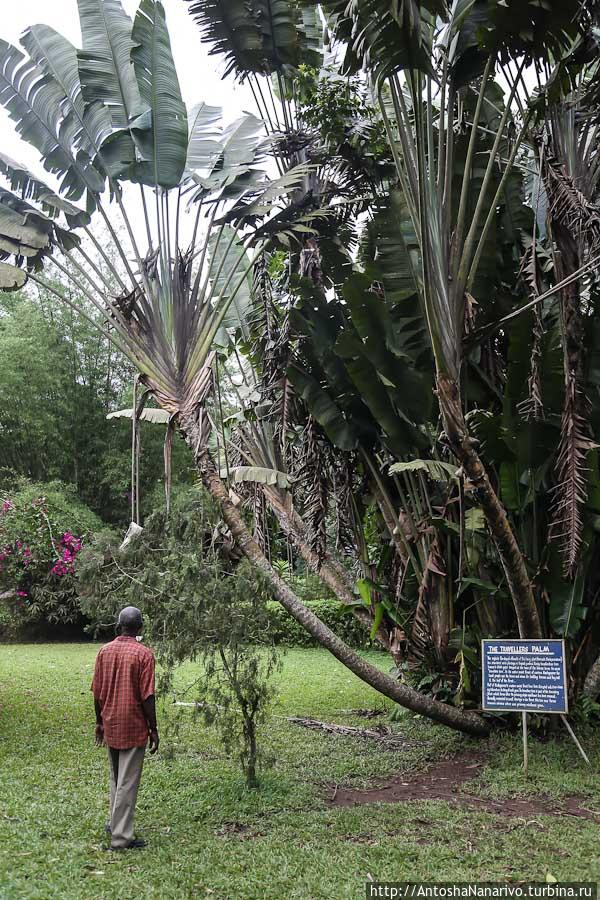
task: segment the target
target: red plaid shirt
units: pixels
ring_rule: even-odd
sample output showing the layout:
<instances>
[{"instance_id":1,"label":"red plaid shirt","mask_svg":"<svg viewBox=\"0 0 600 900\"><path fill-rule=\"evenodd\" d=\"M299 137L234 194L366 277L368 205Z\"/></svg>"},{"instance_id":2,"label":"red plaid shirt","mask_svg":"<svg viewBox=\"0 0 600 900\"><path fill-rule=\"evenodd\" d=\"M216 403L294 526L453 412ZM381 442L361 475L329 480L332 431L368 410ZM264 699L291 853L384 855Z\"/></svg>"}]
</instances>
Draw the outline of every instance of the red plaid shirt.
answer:
<instances>
[{"instance_id":1,"label":"red plaid shirt","mask_svg":"<svg viewBox=\"0 0 600 900\"><path fill-rule=\"evenodd\" d=\"M119 636L115 640L101 648L97 656L91 689L95 699L100 702L106 744L115 749L127 749L144 745L148 739L148 727L141 703L155 693L154 675L155 665L153 652L130 636Z\"/></svg>"}]
</instances>

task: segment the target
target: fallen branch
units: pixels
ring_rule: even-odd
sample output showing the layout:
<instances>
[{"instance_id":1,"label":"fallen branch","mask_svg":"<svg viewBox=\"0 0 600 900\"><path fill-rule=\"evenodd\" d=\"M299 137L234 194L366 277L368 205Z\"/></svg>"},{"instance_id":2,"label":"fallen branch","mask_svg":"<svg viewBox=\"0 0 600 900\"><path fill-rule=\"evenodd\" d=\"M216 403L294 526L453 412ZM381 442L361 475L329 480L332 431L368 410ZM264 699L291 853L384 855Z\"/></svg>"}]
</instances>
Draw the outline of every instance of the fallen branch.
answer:
<instances>
[{"instance_id":1,"label":"fallen branch","mask_svg":"<svg viewBox=\"0 0 600 900\"><path fill-rule=\"evenodd\" d=\"M382 742L389 746L406 746L412 742L395 736L391 727L386 725L380 725L373 729L368 729L325 722L307 717L284 716L273 714L273 718L281 719L290 723L311 729L322 731L326 733L375 740ZM175 701L174 705L199 709L209 707L215 709L222 709L218 705L201 702L193 702ZM358 715L362 713L375 711L346 710L345 712Z\"/></svg>"},{"instance_id":2,"label":"fallen branch","mask_svg":"<svg viewBox=\"0 0 600 900\"><path fill-rule=\"evenodd\" d=\"M382 741L389 745L398 745L407 746L407 741L401 738L394 736L394 732L390 726L380 725L374 729L368 729L351 726L347 726L324 722L310 718L302 717L286 717L287 721L300 726L315 730L324 731L325 733L377 740Z\"/></svg>"}]
</instances>

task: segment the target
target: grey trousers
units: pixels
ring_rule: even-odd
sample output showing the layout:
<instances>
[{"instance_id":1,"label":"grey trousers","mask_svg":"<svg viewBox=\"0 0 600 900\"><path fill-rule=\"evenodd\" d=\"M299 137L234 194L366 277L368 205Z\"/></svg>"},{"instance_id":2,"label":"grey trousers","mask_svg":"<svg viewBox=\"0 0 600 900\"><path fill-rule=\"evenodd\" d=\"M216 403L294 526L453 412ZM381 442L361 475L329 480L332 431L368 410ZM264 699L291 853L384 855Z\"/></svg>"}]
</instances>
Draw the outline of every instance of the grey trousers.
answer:
<instances>
[{"instance_id":1,"label":"grey trousers","mask_svg":"<svg viewBox=\"0 0 600 900\"><path fill-rule=\"evenodd\" d=\"M126 847L134 837L133 822L138 790L142 772L145 750L145 746L121 750L108 747L110 778L110 803L109 807L111 834L111 846L118 848Z\"/></svg>"}]
</instances>

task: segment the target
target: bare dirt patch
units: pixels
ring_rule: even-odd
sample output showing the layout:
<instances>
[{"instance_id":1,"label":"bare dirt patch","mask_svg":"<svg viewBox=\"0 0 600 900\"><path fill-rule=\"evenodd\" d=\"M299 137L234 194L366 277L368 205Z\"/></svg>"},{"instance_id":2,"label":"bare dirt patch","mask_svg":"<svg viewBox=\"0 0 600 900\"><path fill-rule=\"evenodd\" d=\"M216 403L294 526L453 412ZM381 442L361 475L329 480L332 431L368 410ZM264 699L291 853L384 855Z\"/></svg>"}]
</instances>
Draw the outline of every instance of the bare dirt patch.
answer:
<instances>
[{"instance_id":1,"label":"bare dirt patch","mask_svg":"<svg viewBox=\"0 0 600 900\"><path fill-rule=\"evenodd\" d=\"M219 837L226 838L235 838L242 839L263 837L265 832L253 830L250 825L238 822L224 822L221 827L215 830L214 834Z\"/></svg>"},{"instance_id":2,"label":"bare dirt patch","mask_svg":"<svg viewBox=\"0 0 600 900\"><path fill-rule=\"evenodd\" d=\"M567 796L560 801L541 795L526 797L510 797L497 800L468 793L462 789L465 784L480 775L483 767L488 759L483 753L467 752L442 761L425 772L400 775L384 781L379 781L374 787L367 789L357 789L334 787L326 800L327 807L348 807L379 802L392 803L439 800L458 806L476 808L507 818L517 817L534 818L541 815L552 816L567 816L586 819L600 823L600 811L588 808L584 797L575 795Z\"/></svg>"}]
</instances>

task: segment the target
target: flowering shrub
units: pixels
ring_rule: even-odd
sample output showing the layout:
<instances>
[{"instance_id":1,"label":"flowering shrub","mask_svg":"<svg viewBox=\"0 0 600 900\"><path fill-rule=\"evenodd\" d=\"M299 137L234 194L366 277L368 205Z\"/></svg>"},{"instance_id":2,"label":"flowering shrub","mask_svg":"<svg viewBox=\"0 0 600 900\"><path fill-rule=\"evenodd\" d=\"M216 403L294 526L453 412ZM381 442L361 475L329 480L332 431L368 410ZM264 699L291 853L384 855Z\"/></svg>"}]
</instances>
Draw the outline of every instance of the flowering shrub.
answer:
<instances>
[{"instance_id":1,"label":"flowering shrub","mask_svg":"<svg viewBox=\"0 0 600 900\"><path fill-rule=\"evenodd\" d=\"M12 611L24 621L46 621L51 624L66 624L78 621L81 615L75 575L78 555L100 523L96 516L80 503L67 487L58 483L35 485L21 482L11 495L0 494L0 595L12 607Z\"/></svg>"}]
</instances>

